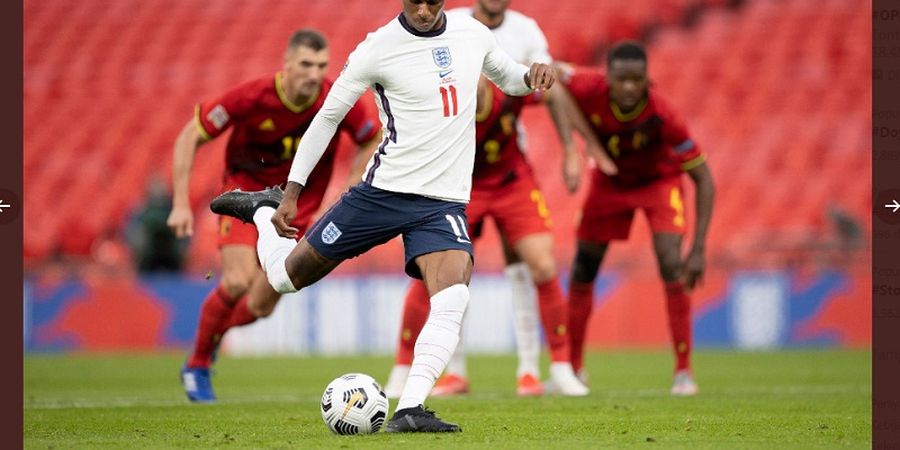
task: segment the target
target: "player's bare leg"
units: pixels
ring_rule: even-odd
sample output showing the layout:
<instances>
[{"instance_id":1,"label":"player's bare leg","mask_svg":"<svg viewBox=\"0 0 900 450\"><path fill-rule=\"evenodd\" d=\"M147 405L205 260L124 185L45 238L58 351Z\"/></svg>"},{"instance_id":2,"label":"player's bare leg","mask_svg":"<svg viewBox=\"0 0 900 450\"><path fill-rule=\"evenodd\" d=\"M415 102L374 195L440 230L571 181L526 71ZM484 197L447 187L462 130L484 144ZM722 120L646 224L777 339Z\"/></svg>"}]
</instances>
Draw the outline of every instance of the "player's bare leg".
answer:
<instances>
[{"instance_id":1,"label":"player's bare leg","mask_svg":"<svg viewBox=\"0 0 900 450\"><path fill-rule=\"evenodd\" d=\"M264 272L259 268L246 296L247 302L246 306L247 312L255 318L261 318L268 317L274 310L282 295L275 290L268 281Z\"/></svg>"},{"instance_id":2,"label":"player's bare leg","mask_svg":"<svg viewBox=\"0 0 900 450\"><path fill-rule=\"evenodd\" d=\"M198 339L188 365L192 367L208 367L220 342L228 317L244 298L257 275L261 271L258 265L254 248L248 245L223 245L220 250L222 265L222 276L218 286L224 298L229 299L227 309L223 308L218 311L221 315L214 329L204 342L199 342L212 317L208 303L204 302L198 328Z\"/></svg>"},{"instance_id":3,"label":"player's bare leg","mask_svg":"<svg viewBox=\"0 0 900 450\"><path fill-rule=\"evenodd\" d=\"M553 254L553 237L549 232L528 235L516 242L515 249L520 258L527 264L537 292L542 324L549 344L551 356L551 366L550 371L551 379L558 393L571 396L581 396L589 394L589 390L576 376L570 361L570 345L567 330L567 317L566 304L558 279L556 263Z\"/></svg>"},{"instance_id":4,"label":"player's bare leg","mask_svg":"<svg viewBox=\"0 0 900 450\"><path fill-rule=\"evenodd\" d=\"M192 402L214 402L216 398L211 382L210 368L223 335L231 325L236 316L242 319L246 314L246 294L252 285L255 277L261 274L253 247L246 245L235 244L223 246L220 251L222 260L222 278L219 284L203 302L196 332L194 349L181 371L181 380L187 396Z\"/></svg>"},{"instance_id":5,"label":"player's bare leg","mask_svg":"<svg viewBox=\"0 0 900 450\"><path fill-rule=\"evenodd\" d=\"M471 276L472 260L468 252L457 250L446 250L418 256L416 260L431 298L431 310L427 321L416 342L414 359L400 399L393 416L385 430L389 432L427 432L462 431L457 425L443 422L422 406L437 378L445 368L459 341L462 320L469 300L468 284Z\"/></svg>"},{"instance_id":6,"label":"player's bare leg","mask_svg":"<svg viewBox=\"0 0 900 450\"><path fill-rule=\"evenodd\" d=\"M596 243L578 240L576 255L571 269L568 305L568 331L570 335L570 348L571 362L576 373L583 383L587 383L587 373L584 367L584 349L586 330L593 304L594 282L606 253L609 243Z\"/></svg>"},{"instance_id":7,"label":"player's bare leg","mask_svg":"<svg viewBox=\"0 0 900 450\"><path fill-rule=\"evenodd\" d=\"M245 325L251 323L260 318L269 316L282 296L272 288L259 264L255 248L245 246L233 246L235 250L239 250L242 263L242 273L239 282L241 286L249 286L243 289L245 293L235 305L228 320L223 333L232 327ZM227 247L223 247L223 266L226 259L224 252ZM227 270L223 275L223 279L228 279Z\"/></svg>"},{"instance_id":8,"label":"player's bare leg","mask_svg":"<svg viewBox=\"0 0 900 450\"><path fill-rule=\"evenodd\" d=\"M660 274L665 284L667 312L673 347L676 359L673 385L671 389L671 394L685 396L694 395L699 391L693 377L690 364L691 344L691 301L686 288L680 279L681 271L681 251L682 235L674 233L654 233L653 238L654 248L657 258Z\"/></svg>"}]
</instances>

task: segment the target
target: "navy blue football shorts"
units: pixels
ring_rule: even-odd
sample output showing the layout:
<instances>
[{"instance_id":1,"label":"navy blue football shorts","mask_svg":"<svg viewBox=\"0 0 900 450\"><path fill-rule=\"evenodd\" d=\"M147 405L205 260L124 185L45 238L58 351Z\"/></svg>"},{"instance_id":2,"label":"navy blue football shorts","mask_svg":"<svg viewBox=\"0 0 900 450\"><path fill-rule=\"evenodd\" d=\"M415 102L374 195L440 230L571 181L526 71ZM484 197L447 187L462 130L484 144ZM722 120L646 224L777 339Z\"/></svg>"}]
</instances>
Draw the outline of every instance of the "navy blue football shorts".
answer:
<instances>
[{"instance_id":1,"label":"navy blue football shorts","mask_svg":"<svg viewBox=\"0 0 900 450\"><path fill-rule=\"evenodd\" d=\"M466 225L465 204L430 198L415 194L399 193L383 190L365 183L359 183L342 196L340 200L307 231L305 237L309 244L324 257L339 261L359 256L374 247L387 242L402 233L405 252L405 271L411 277L421 279L422 275L415 261L418 256L443 250L461 250L473 255L473 249Z\"/></svg>"}]
</instances>

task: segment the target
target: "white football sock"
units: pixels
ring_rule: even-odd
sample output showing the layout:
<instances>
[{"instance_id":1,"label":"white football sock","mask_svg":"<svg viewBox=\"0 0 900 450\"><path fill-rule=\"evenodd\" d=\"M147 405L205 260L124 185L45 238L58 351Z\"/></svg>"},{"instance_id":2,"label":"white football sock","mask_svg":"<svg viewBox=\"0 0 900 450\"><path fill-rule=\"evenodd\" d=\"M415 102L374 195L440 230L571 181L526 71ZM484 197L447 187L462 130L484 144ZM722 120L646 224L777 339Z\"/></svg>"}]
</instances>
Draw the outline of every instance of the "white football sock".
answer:
<instances>
[{"instance_id":1,"label":"white football sock","mask_svg":"<svg viewBox=\"0 0 900 450\"><path fill-rule=\"evenodd\" d=\"M465 358L465 348L464 343L465 339L466 319L465 321L466 315L463 315L463 322L460 329L460 339L457 345L456 349L447 365L446 373L456 375L465 378L467 377L467 366Z\"/></svg>"},{"instance_id":2,"label":"white football sock","mask_svg":"<svg viewBox=\"0 0 900 450\"><path fill-rule=\"evenodd\" d=\"M275 212L274 208L264 206L257 209L254 214L253 219L258 231L257 250L259 259L270 283L277 292L284 294L298 291L291 281L286 269L285 263L286 259L297 244L295 240L279 236L271 219Z\"/></svg>"},{"instance_id":3,"label":"white football sock","mask_svg":"<svg viewBox=\"0 0 900 450\"><path fill-rule=\"evenodd\" d=\"M519 362L517 377L520 377L527 373L532 374L539 379L540 375L539 362L541 347L539 335L539 318L537 308L536 294L527 264L522 261L505 267L505 273L511 284L514 325Z\"/></svg>"},{"instance_id":4,"label":"white football sock","mask_svg":"<svg viewBox=\"0 0 900 450\"><path fill-rule=\"evenodd\" d=\"M426 323L419 335L415 345L413 362L396 410L411 408L423 404L434 385L437 378L444 370L460 339L461 322L469 300L469 290L465 284L456 284L441 291L431 297L431 310Z\"/></svg>"}]
</instances>

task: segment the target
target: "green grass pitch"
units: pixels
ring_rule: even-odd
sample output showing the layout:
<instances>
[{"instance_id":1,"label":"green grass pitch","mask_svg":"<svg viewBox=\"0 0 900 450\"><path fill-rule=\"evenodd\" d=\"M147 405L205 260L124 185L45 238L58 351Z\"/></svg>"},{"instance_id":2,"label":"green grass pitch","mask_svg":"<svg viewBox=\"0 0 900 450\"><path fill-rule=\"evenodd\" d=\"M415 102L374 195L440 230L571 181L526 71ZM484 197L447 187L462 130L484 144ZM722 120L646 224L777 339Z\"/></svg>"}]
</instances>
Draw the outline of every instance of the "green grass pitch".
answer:
<instances>
[{"instance_id":1,"label":"green grass pitch","mask_svg":"<svg viewBox=\"0 0 900 450\"><path fill-rule=\"evenodd\" d=\"M400 435L334 436L324 426L317 406L323 389L334 377L349 372L365 372L384 382L392 362L389 357L224 358L217 363L214 383L220 402L213 405L190 405L184 397L177 375L184 355L169 354L80 356L30 355L24 359L24 447L42 449L107 448L383 448L401 446L483 448L800 448L871 448L871 352L863 351L806 350L768 353L697 351L694 364L701 392L694 398L673 398L668 394L672 356L663 352L591 353L588 360L592 391L588 398L517 398L514 393L514 356L479 356L468 359L473 393L465 398L430 399L428 403L443 418L460 424L464 432L451 435Z\"/></svg>"}]
</instances>

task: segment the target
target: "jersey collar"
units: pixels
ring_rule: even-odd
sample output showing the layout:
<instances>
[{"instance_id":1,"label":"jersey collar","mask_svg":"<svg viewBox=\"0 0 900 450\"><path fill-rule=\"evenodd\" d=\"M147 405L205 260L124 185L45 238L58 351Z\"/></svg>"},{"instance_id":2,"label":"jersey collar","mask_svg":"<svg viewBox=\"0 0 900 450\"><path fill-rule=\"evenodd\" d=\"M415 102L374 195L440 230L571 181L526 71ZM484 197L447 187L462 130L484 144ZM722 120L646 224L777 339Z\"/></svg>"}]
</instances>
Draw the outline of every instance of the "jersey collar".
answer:
<instances>
[{"instance_id":1,"label":"jersey collar","mask_svg":"<svg viewBox=\"0 0 900 450\"><path fill-rule=\"evenodd\" d=\"M615 102L611 101L609 103L610 108L615 118L620 122L628 122L638 117L645 109L648 103L647 97L644 97L633 110L627 113L623 113Z\"/></svg>"},{"instance_id":2,"label":"jersey collar","mask_svg":"<svg viewBox=\"0 0 900 450\"><path fill-rule=\"evenodd\" d=\"M284 106L293 113L299 113L304 111L310 107L318 98L321 91L321 88L304 103L300 105L294 104L287 96L284 90L283 85L281 80L282 76L282 72L278 71L275 75L275 86L278 97Z\"/></svg>"},{"instance_id":3,"label":"jersey collar","mask_svg":"<svg viewBox=\"0 0 900 450\"><path fill-rule=\"evenodd\" d=\"M421 37L435 37L443 34L446 29L447 25L447 15L442 11L441 13L443 18L441 26L437 29L426 32L421 32L417 30L409 24L402 12L399 14L398 19L402 27L408 32L416 36Z\"/></svg>"}]
</instances>

